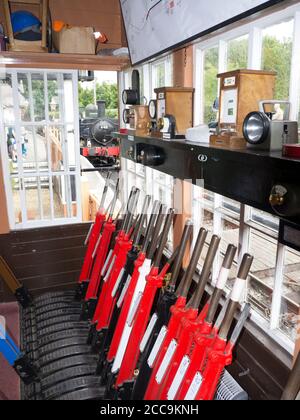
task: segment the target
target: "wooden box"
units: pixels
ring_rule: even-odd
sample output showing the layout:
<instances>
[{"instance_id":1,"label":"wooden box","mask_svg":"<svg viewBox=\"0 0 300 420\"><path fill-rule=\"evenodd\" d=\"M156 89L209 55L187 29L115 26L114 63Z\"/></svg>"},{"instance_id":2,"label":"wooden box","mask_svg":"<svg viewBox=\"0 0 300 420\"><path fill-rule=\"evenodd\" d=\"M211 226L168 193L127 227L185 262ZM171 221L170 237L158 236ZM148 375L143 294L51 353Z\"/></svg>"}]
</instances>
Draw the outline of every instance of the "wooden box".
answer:
<instances>
[{"instance_id":1,"label":"wooden box","mask_svg":"<svg viewBox=\"0 0 300 420\"><path fill-rule=\"evenodd\" d=\"M249 70L237 70L217 75L220 81L219 126L220 134L211 136L210 142L213 146L237 149L246 148L247 143L243 136L243 126L245 118L250 112L259 111L259 103L261 100L274 98L274 94L276 73L272 72Z\"/></svg>"},{"instance_id":2,"label":"wooden box","mask_svg":"<svg viewBox=\"0 0 300 420\"><path fill-rule=\"evenodd\" d=\"M157 96L157 121L166 115L171 115L175 117L176 121L176 134L181 135L185 135L188 128L193 127L193 114L194 94L195 90L192 88L178 88L165 87L154 89Z\"/></svg>"},{"instance_id":3,"label":"wooden box","mask_svg":"<svg viewBox=\"0 0 300 420\"><path fill-rule=\"evenodd\" d=\"M136 134L137 135L144 136L148 134L149 130L150 119L148 111L148 106L136 105L138 106L134 106L130 107L130 118L129 116L130 122L129 121L130 127L130 129L135 130Z\"/></svg>"},{"instance_id":4,"label":"wooden box","mask_svg":"<svg viewBox=\"0 0 300 420\"><path fill-rule=\"evenodd\" d=\"M47 43L47 29L49 0L3 0L4 11L5 15L5 23L8 36L9 40L8 48L10 51L31 52L48 52ZM42 23L42 41L24 41L15 39L12 26L10 12L17 10L28 10L33 13L39 18Z\"/></svg>"},{"instance_id":5,"label":"wooden box","mask_svg":"<svg viewBox=\"0 0 300 420\"><path fill-rule=\"evenodd\" d=\"M220 101L219 124L221 130L236 132L238 136L243 137L243 124L246 117L250 112L259 111L259 101L266 99L270 100L274 98L274 94L276 73L272 72L248 70L239 70L217 75L220 80Z\"/></svg>"},{"instance_id":6,"label":"wooden box","mask_svg":"<svg viewBox=\"0 0 300 420\"><path fill-rule=\"evenodd\" d=\"M82 54L95 55L96 51L96 41L94 35L94 31L92 27L67 27L58 32L53 32L53 42L55 47L59 53L66 54Z\"/></svg>"}]
</instances>

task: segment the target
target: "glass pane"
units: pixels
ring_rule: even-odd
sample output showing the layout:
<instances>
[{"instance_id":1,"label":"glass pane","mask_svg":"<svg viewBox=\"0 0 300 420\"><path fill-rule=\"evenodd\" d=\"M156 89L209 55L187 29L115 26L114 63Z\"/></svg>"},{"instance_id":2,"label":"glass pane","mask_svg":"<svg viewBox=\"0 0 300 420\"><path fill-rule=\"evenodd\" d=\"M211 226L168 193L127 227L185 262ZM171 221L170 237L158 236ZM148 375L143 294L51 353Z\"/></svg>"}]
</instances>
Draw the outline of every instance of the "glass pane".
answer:
<instances>
[{"instance_id":1,"label":"glass pane","mask_svg":"<svg viewBox=\"0 0 300 420\"><path fill-rule=\"evenodd\" d=\"M153 170L153 179L155 182L159 182L161 184L165 185L166 181L166 175L161 172L157 171L158 170Z\"/></svg>"},{"instance_id":2,"label":"glass pane","mask_svg":"<svg viewBox=\"0 0 300 420\"><path fill-rule=\"evenodd\" d=\"M231 216L238 220L240 220L240 218L241 204L238 202L234 200L230 199L226 197L222 197L222 207L225 211L230 213Z\"/></svg>"},{"instance_id":3,"label":"glass pane","mask_svg":"<svg viewBox=\"0 0 300 420\"><path fill-rule=\"evenodd\" d=\"M154 88L158 88L166 86L165 85L165 63L161 63L157 65L156 64L154 68L155 74L155 84Z\"/></svg>"},{"instance_id":4,"label":"glass pane","mask_svg":"<svg viewBox=\"0 0 300 420\"><path fill-rule=\"evenodd\" d=\"M300 253L297 252L287 247L285 254L284 280L283 287L283 294L281 310L280 325L280 329L294 341L299 340L300 335Z\"/></svg>"},{"instance_id":5,"label":"glass pane","mask_svg":"<svg viewBox=\"0 0 300 420\"><path fill-rule=\"evenodd\" d=\"M228 218L222 218L221 226L222 226L221 234L221 238L220 251L222 256L225 255L227 248L229 244L232 244L238 247L239 241L239 223L237 222L233 219L232 220ZM236 258L237 260L237 256L236 254Z\"/></svg>"},{"instance_id":6,"label":"glass pane","mask_svg":"<svg viewBox=\"0 0 300 420\"><path fill-rule=\"evenodd\" d=\"M64 101L64 121L69 123L73 123L74 121L74 103L73 86L72 75L70 74L64 74L63 77L63 93L62 91L63 96L62 98Z\"/></svg>"},{"instance_id":7,"label":"glass pane","mask_svg":"<svg viewBox=\"0 0 300 420\"><path fill-rule=\"evenodd\" d=\"M174 178L172 176L166 175L166 186L171 189L173 190L174 184Z\"/></svg>"},{"instance_id":8,"label":"glass pane","mask_svg":"<svg viewBox=\"0 0 300 420\"><path fill-rule=\"evenodd\" d=\"M43 220L47 220L51 219L51 207L50 182L50 178L46 176L40 178L41 188L41 196L42 216Z\"/></svg>"},{"instance_id":9,"label":"glass pane","mask_svg":"<svg viewBox=\"0 0 300 420\"><path fill-rule=\"evenodd\" d=\"M21 127L21 139L23 159L23 166L24 172L35 172L37 169L37 149L45 146L41 144L37 144L37 140L36 131L33 127Z\"/></svg>"},{"instance_id":10,"label":"glass pane","mask_svg":"<svg viewBox=\"0 0 300 420\"><path fill-rule=\"evenodd\" d=\"M257 223L263 227L265 227L274 231L274 232L278 232L279 228L279 218L270 214L267 213L256 209L252 209L251 214L251 220L256 223Z\"/></svg>"},{"instance_id":11,"label":"glass pane","mask_svg":"<svg viewBox=\"0 0 300 420\"><path fill-rule=\"evenodd\" d=\"M29 122L32 121L30 104L29 81L29 75L26 73L18 73L17 77L18 81L18 90L19 102L21 113L21 120L25 122Z\"/></svg>"},{"instance_id":12,"label":"glass pane","mask_svg":"<svg viewBox=\"0 0 300 420\"><path fill-rule=\"evenodd\" d=\"M34 121L37 122L44 121L45 119L45 87L44 78L43 74L39 73L34 73L31 75L32 83L32 89L33 103L34 117Z\"/></svg>"},{"instance_id":13,"label":"glass pane","mask_svg":"<svg viewBox=\"0 0 300 420\"><path fill-rule=\"evenodd\" d=\"M230 71L238 69L244 69L248 68L248 45L249 37L250 36L246 35L233 40L228 42L227 65L227 70Z\"/></svg>"},{"instance_id":14,"label":"glass pane","mask_svg":"<svg viewBox=\"0 0 300 420\"><path fill-rule=\"evenodd\" d=\"M10 172L13 173L17 174L18 172L18 164L17 166L18 158L18 148L16 139L16 135L15 128L13 127L6 127L5 130L5 135L7 147L8 158L10 165Z\"/></svg>"},{"instance_id":15,"label":"glass pane","mask_svg":"<svg viewBox=\"0 0 300 420\"><path fill-rule=\"evenodd\" d=\"M24 172L27 173L34 172L39 170L42 171L48 171L48 154L46 138L46 130L44 126L38 127L27 127L21 127L21 140L23 160L23 164Z\"/></svg>"},{"instance_id":16,"label":"glass pane","mask_svg":"<svg viewBox=\"0 0 300 420\"><path fill-rule=\"evenodd\" d=\"M71 208L71 217L77 217L77 203L76 184L76 177L73 175L72 174L69 178L70 178L71 192L71 199L72 203ZM68 177L66 177L67 180Z\"/></svg>"},{"instance_id":17,"label":"glass pane","mask_svg":"<svg viewBox=\"0 0 300 420\"><path fill-rule=\"evenodd\" d=\"M269 319L271 312L271 308L275 274L277 250L277 241L255 230L251 229L250 234L249 253L254 256L254 260L251 272L251 280L249 284L249 300L255 309L257 311L266 318Z\"/></svg>"},{"instance_id":18,"label":"glass pane","mask_svg":"<svg viewBox=\"0 0 300 420\"><path fill-rule=\"evenodd\" d=\"M41 127L36 127L33 132L34 136L35 134L35 138L37 153L36 151L38 165L41 172L46 171L48 171L49 167L48 162L48 157L47 136L47 131L46 127L40 126Z\"/></svg>"},{"instance_id":19,"label":"glass pane","mask_svg":"<svg viewBox=\"0 0 300 420\"><path fill-rule=\"evenodd\" d=\"M64 93L60 87L62 84L62 77L60 80L58 74L53 73L49 73L47 76L48 91L49 119L52 122L59 122L61 119L61 99Z\"/></svg>"},{"instance_id":20,"label":"glass pane","mask_svg":"<svg viewBox=\"0 0 300 420\"><path fill-rule=\"evenodd\" d=\"M127 171L129 171L135 173L136 173L136 164L133 162L128 160L126 163L127 163Z\"/></svg>"},{"instance_id":21,"label":"glass pane","mask_svg":"<svg viewBox=\"0 0 300 420\"><path fill-rule=\"evenodd\" d=\"M6 73L0 73L0 101L2 114L4 123L9 125L15 123L15 117L14 106L12 86L12 76Z\"/></svg>"},{"instance_id":22,"label":"glass pane","mask_svg":"<svg viewBox=\"0 0 300 420\"><path fill-rule=\"evenodd\" d=\"M207 124L214 122L216 122L218 118L216 109L217 107L215 103L219 95L218 90L218 79L217 79L219 60L219 51L218 47L214 47L205 51L204 56L204 122Z\"/></svg>"},{"instance_id":23,"label":"glass pane","mask_svg":"<svg viewBox=\"0 0 300 420\"><path fill-rule=\"evenodd\" d=\"M286 100L289 98L290 78L293 41L294 21L293 19L267 28L263 31L263 45L262 68L264 70L273 71L277 72L275 92L275 99L282 100Z\"/></svg>"},{"instance_id":24,"label":"glass pane","mask_svg":"<svg viewBox=\"0 0 300 420\"><path fill-rule=\"evenodd\" d=\"M15 223L18 224L22 223L21 201L20 192L20 185L19 178L15 177L11 177L11 185L13 198L13 202L15 219Z\"/></svg>"},{"instance_id":25,"label":"glass pane","mask_svg":"<svg viewBox=\"0 0 300 420\"><path fill-rule=\"evenodd\" d=\"M143 67L141 67L138 69L140 73L140 87L141 97L143 98L145 95L144 77L144 71ZM147 98L146 98L147 100L149 99Z\"/></svg>"},{"instance_id":26,"label":"glass pane","mask_svg":"<svg viewBox=\"0 0 300 420\"><path fill-rule=\"evenodd\" d=\"M146 193L146 183L145 179L139 176L137 176L136 179L136 186L141 192ZM139 200L140 202L143 200Z\"/></svg>"},{"instance_id":27,"label":"glass pane","mask_svg":"<svg viewBox=\"0 0 300 420\"><path fill-rule=\"evenodd\" d=\"M68 217L68 210L67 191L65 179L65 176L53 176L52 179L53 190L54 212L54 218L57 219Z\"/></svg>"},{"instance_id":28,"label":"glass pane","mask_svg":"<svg viewBox=\"0 0 300 420\"><path fill-rule=\"evenodd\" d=\"M25 199L27 216L27 220L30 221L39 220L41 219L40 204L40 193L38 179L37 177L32 177L28 178L24 178Z\"/></svg>"},{"instance_id":29,"label":"glass pane","mask_svg":"<svg viewBox=\"0 0 300 420\"><path fill-rule=\"evenodd\" d=\"M146 171L146 167L142 165L138 164L136 164L136 174L141 177L145 177Z\"/></svg>"},{"instance_id":30,"label":"glass pane","mask_svg":"<svg viewBox=\"0 0 300 420\"><path fill-rule=\"evenodd\" d=\"M51 157L51 168L53 172L59 172L64 170L64 153L65 153L64 149L63 136L64 136L63 129L60 127L49 127L48 130L48 136L50 145Z\"/></svg>"},{"instance_id":31,"label":"glass pane","mask_svg":"<svg viewBox=\"0 0 300 420\"><path fill-rule=\"evenodd\" d=\"M75 145L75 130L73 125L68 125L67 128L67 146L68 144L67 152L69 168L71 169L75 168L76 164Z\"/></svg>"},{"instance_id":32,"label":"glass pane","mask_svg":"<svg viewBox=\"0 0 300 420\"><path fill-rule=\"evenodd\" d=\"M154 198L155 200L159 200L161 203L165 204L165 191L164 187L158 184L155 184L154 187Z\"/></svg>"}]
</instances>

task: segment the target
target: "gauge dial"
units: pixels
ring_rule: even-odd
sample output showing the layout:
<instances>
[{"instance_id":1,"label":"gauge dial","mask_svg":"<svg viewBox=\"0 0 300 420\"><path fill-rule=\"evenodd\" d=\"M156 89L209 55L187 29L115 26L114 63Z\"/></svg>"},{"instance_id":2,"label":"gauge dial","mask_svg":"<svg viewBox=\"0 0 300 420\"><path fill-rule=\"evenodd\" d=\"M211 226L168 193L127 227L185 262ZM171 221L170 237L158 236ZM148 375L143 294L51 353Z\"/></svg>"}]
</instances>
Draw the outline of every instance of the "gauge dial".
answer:
<instances>
[{"instance_id":1,"label":"gauge dial","mask_svg":"<svg viewBox=\"0 0 300 420\"><path fill-rule=\"evenodd\" d=\"M128 97L128 95L127 90L124 90L122 94L122 100L124 105L127 105Z\"/></svg>"},{"instance_id":2,"label":"gauge dial","mask_svg":"<svg viewBox=\"0 0 300 420\"><path fill-rule=\"evenodd\" d=\"M157 101L155 100L151 100L149 104L149 108L148 106L150 118L154 120L155 118L156 120L157 110Z\"/></svg>"}]
</instances>

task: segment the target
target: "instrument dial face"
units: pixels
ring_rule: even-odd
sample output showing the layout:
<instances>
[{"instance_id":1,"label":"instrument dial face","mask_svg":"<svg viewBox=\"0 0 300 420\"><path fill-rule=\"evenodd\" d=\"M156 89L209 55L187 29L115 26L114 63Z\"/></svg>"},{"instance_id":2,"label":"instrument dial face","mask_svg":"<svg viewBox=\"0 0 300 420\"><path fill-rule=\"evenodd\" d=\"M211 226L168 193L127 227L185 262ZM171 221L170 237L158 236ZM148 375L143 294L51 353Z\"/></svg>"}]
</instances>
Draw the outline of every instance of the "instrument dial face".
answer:
<instances>
[{"instance_id":1,"label":"instrument dial face","mask_svg":"<svg viewBox=\"0 0 300 420\"><path fill-rule=\"evenodd\" d=\"M149 104L149 114L151 119L155 119L156 118L157 110L157 102L155 100L151 100Z\"/></svg>"},{"instance_id":2,"label":"instrument dial face","mask_svg":"<svg viewBox=\"0 0 300 420\"><path fill-rule=\"evenodd\" d=\"M122 100L124 105L127 105L128 97L127 92L125 89L122 94Z\"/></svg>"}]
</instances>

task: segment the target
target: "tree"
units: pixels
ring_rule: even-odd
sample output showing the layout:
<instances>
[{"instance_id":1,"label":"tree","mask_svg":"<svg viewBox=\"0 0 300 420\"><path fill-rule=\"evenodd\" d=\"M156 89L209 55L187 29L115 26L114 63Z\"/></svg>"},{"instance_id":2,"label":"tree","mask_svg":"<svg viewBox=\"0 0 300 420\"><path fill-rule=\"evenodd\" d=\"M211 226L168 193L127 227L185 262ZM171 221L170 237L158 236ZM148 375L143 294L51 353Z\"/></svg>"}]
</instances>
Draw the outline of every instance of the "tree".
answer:
<instances>
[{"instance_id":1,"label":"tree","mask_svg":"<svg viewBox=\"0 0 300 420\"><path fill-rule=\"evenodd\" d=\"M218 96L218 82L217 78L218 70L218 65L219 57L218 48L212 48L207 50L205 54L204 73L204 101L205 107L204 114L204 121L208 124L211 122L216 120L216 114L213 110L213 104Z\"/></svg>"},{"instance_id":2,"label":"tree","mask_svg":"<svg viewBox=\"0 0 300 420\"><path fill-rule=\"evenodd\" d=\"M280 41L275 37L269 36L265 36L263 46L263 69L269 71L274 71L277 73L275 89L275 99L282 100L286 100L289 98L290 80L291 63L292 55L292 40L288 38Z\"/></svg>"},{"instance_id":3,"label":"tree","mask_svg":"<svg viewBox=\"0 0 300 420\"><path fill-rule=\"evenodd\" d=\"M102 84L96 84L96 100L104 100L106 104L106 115L112 118L118 118L118 88L117 84L110 84L105 82ZM89 88L83 88L81 83L79 83L79 106L81 109L85 109L87 105L94 103L94 90Z\"/></svg>"},{"instance_id":4,"label":"tree","mask_svg":"<svg viewBox=\"0 0 300 420\"><path fill-rule=\"evenodd\" d=\"M110 110L119 108L118 107L118 89L117 84L109 84L105 82L102 85L98 84L96 90L97 100L104 100L106 103L106 108Z\"/></svg>"},{"instance_id":5,"label":"tree","mask_svg":"<svg viewBox=\"0 0 300 420\"><path fill-rule=\"evenodd\" d=\"M80 82L78 87L79 97L79 107L83 109L85 109L87 105L94 103L94 94L93 90L86 88L85 89L83 88L81 83Z\"/></svg>"},{"instance_id":6,"label":"tree","mask_svg":"<svg viewBox=\"0 0 300 420\"><path fill-rule=\"evenodd\" d=\"M280 100L287 100L289 96L292 49L293 46L291 37L279 41L278 37L266 35L263 40L263 48L262 69L268 71L275 71L277 74L275 87L274 98ZM213 109L213 104L218 95L218 83L217 79L219 59L218 47L209 49L205 52L204 69L204 117L206 124L216 120L217 116ZM244 38L231 41L228 45L227 64L228 71L246 68L248 67L248 38Z\"/></svg>"}]
</instances>

